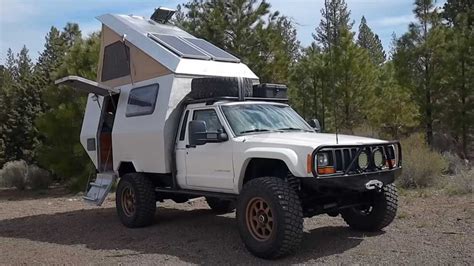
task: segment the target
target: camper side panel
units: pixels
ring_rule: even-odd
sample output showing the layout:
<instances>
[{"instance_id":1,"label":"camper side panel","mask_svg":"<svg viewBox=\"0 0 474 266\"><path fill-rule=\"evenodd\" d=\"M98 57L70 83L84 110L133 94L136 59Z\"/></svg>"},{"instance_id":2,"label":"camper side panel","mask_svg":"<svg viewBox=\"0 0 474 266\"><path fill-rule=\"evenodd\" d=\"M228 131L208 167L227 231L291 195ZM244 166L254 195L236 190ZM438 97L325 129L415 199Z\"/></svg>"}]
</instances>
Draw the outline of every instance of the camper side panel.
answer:
<instances>
[{"instance_id":1,"label":"camper side panel","mask_svg":"<svg viewBox=\"0 0 474 266\"><path fill-rule=\"evenodd\" d=\"M164 138L172 138L175 136L167 135L164 131L173 79L173 74L137 83L120 87L121 92L117 109L112 136L114 167L117 171L121 162L132 162L137 172L166 173L171 173L170 161L167 157L172 155L166 152L165 142ZM134 100L130 99L130 95L136 89L147 87L151 89L155 83L158 88L158 92L153 112L149 114L130 116L130 111L129 102ZM129 112L127 114L127 108L129 108Z\"/></svg>"}]
</instances>

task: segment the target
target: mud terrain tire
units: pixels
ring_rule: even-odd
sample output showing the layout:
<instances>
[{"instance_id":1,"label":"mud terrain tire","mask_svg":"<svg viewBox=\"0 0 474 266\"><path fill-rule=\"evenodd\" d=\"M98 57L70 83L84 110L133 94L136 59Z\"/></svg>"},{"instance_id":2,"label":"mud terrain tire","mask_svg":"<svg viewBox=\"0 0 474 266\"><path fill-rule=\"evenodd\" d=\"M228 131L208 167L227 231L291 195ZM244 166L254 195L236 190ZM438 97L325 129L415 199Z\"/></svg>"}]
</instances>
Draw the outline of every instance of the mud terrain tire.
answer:
<instances>
[{"instance_id":1,"label":"mud terrain tire","mask_svg":"<svg viewBox=\"0 0 474 266\"><path fill-rule=\"evenodd\" d=\"M127 227L134 228L147 226L153 223L156 207L156 198L153 183L144 175L136 173L131 173L123 176L119 182L116 193L116 210L121 222Z\"/></svg>"},{"instance_id":2,"label":"mud terrain tire","mask_svg":"<svg viewBox=\"0 0 474 266\"><path fill-rule=\"evenodd\" d=\"M191 85L191 91L189 96L194 99L202 99L220 97L228 96L233 97L238 97L239 93L238 78L234 77L208 77L204 78L193 78ZM243 78L244 96L251 97L253 94L252 80L247 78Z\"/></svg>"},{"instance_id":3,"label":"mud terrain tire","mask_svg":"<svg viewBox=\"0 0 474 266\"><path fill-rule=\"evenodd\" d=\"M360 209L352 208L341 211L342 217L349 226L353 229L363 231L378 231L387 226L393 221L396 215L398 203L398 193L395 184L390 184L383 187L382 191L373 196L373 202L368 212L361 211Z\"/></svg>"},{"instance_id":4,"label":"mud terrain tire","mask_svg":"<svg viewBox=\"0 0 474 266\"><path fill-rule=\"evenodd\" d=\"M238 201L237 208L237 219L240 235L245 245L250 252L258 257L268 259L275 259L293 253L300 245L303 235L303 216L301 204L298 196L288 183L281 179L274 177L263 177L252 180L245 184ZM272 221L270 225L271 230L260 230L268 225L262 225L266 220L268 222ZM267 234L266 236L259 238L259 236Z\"/></svg>"},{"instance_id":5,"label":"mud terrain tire","mask_svg":"<svg viewBox=\"0 0 474 266\"><path fill-rule=\"evenodd\" d=\"M233 211L235 209L235 205L233 201L220 199L219 198L211 197L206 197L206 201L208 205L214 213L221 214L229 213Z\"/></svg>"}]
</instances>

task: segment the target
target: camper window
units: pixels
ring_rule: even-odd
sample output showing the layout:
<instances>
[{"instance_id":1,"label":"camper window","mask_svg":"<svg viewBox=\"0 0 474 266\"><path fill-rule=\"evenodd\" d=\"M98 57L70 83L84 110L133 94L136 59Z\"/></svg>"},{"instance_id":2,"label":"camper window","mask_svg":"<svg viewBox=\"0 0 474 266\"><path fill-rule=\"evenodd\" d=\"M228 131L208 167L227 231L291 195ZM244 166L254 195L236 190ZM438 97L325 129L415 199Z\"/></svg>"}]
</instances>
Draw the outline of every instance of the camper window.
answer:
<instances>
[{"instance_id":1,"label":"camper window","mask_svg":"<svg viewBox=\"0 0 474 266\"><path fill-rule=\"evenodd\" d=\"M105 47L104 51L102 71L101 80L106 81L130 75L130 51L128 46L119 41L116 42Z\"/></svg>"},{"instance_id":2,"label":"camper window","mask_svg":"<svg viewBox=\"0 0 474 266\"><path fill-rule=\"evenodd\" d=\"M130 92L126 112L127 117L139 116L152 114L155 108L156 101L159 87L157 83L152 85L150 85L138 88L132 89Z\"/></svg>"}]
</instances>

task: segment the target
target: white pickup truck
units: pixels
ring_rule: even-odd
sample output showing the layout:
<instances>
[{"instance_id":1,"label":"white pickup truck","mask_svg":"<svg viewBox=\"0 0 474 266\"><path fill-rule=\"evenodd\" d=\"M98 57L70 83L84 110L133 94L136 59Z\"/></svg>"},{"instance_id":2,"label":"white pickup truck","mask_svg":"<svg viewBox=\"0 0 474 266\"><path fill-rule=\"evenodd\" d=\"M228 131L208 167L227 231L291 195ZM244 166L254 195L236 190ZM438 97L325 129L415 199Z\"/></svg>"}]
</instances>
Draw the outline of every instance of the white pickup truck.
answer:
<instances>
[{"instance_id":1,"label":"white pickup truck","mask_svg":"<svg viewBox=\"0 0 474 266\"><path fill-rule=\"evenodd\" d=\"M154 22L141 17L118 15L104 15L99 18L103 23L101 55L99 66L98 82L72 76L58 80L57 84L67 84L89 93L81 134L81 142L97 169L97 177L90 185L85 200L98 206L102 203L116 179L120 178L116 192L117 212L121 222L128 227L140 227L153 224L157 202L170 199L180 203L196 197L205 197L210 208L217 213L235 212L242 241L251 253L261 258L276 258L292 253L298 248L303 236L303 218L320 214L341 215L350 227L359 230L373 231L382 229L394 220L397 208L397 192L393 182L401 170L401 147L399 143L353 136L320 133L319 123L315 119L308 123L286 103L286 87L274 84L258 84L258 78L239 60L216 47L194 37L171 25ZM192 49L197 50L190 55L177 53L182 50L190 54Z\"/></svg>"}]
</instances>

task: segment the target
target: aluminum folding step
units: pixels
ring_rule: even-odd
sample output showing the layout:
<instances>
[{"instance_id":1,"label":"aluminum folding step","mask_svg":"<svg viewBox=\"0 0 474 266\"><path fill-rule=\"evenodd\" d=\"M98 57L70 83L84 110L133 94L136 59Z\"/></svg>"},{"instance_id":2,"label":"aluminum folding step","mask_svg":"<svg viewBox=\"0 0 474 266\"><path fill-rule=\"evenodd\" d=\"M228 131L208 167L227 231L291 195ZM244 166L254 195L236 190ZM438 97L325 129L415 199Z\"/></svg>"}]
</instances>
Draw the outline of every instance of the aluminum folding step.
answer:
<instances>
[{"instance_id":1,"label":"aluminum folding step","mask_svg":"<svg viewBox=\"0 0 474 266\"><path fill-rule=\"evenodd\" d=\"M116 180L117 176L112 172L106 172L102 173L98 173L95 181L89 184L89 188L86 195L83 197L84 201L93 205L100 206L104 201Z\"/></svg>"}]
</instances>

